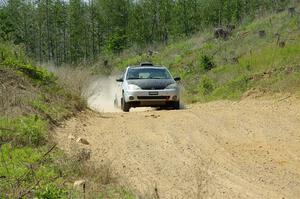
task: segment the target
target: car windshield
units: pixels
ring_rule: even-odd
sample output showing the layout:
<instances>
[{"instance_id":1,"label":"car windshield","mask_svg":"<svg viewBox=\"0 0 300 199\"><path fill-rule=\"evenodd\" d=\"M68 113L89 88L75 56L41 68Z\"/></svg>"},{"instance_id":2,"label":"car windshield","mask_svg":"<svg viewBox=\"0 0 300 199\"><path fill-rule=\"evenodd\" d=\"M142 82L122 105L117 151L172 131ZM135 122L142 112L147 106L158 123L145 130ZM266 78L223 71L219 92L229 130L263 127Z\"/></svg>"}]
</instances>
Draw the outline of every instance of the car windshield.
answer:
<instances>
[{"instance_id":1,"label":"car windshield","mask_svg":"<svg viewBox=\"0 0 300 199\"><path fill-rule=\"evenodd\" d=\"M142 79L171 79L171 76L167 69L161 68L129 68L127 74L127 80Z\"/></svg>"}]
</instances>

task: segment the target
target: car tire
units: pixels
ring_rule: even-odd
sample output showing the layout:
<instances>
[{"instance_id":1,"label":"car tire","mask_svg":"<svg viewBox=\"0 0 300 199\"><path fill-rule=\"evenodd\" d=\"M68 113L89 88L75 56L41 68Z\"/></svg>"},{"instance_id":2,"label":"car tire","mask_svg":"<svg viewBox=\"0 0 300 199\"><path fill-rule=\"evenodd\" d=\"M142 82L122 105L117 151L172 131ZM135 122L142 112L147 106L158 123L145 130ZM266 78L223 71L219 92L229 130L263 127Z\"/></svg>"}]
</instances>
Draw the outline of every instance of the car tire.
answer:
<instances>
[{"instance_id":1,"label":"car tire","mask_svg":"<svg viewBox=\"0 0 300 199\"><path fill-rule=\"evenodd\" d=\"M125 112L129 112L130 108L131 108L129 103L125 102L124 97L122 97L121 100L121 109Z\"/></svg>"},{"instance_id":2,"label":"car tire","mask_svg":"<svg viewBox=\"0 0 300 199\"><path fill-rule=\"evenodd\" d=\"M172 109L179 110L180 108L180 101L175 101L177 102L174 102L172 106L174 108Z\"/></svg>"}]
</instances>

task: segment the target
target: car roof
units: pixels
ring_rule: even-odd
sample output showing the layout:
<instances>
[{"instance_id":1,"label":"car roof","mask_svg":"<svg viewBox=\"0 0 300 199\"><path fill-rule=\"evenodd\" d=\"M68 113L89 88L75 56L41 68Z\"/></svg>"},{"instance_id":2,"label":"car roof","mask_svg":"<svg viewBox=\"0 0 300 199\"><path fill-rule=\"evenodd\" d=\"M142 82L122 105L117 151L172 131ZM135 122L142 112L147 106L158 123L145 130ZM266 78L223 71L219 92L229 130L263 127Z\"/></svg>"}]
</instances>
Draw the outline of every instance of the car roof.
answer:
<instances>
[{"instance_id":1,"label":"car roof","mask_svg":"<svg viewBox=\"0 0 300 199\"><path fill-rule=\"evenodd\" d=\"M166 67L162 66L130 66L127 68L134 69L142 69L146 68L153 69L166 69Z\"/></svg>"}]
</instances>

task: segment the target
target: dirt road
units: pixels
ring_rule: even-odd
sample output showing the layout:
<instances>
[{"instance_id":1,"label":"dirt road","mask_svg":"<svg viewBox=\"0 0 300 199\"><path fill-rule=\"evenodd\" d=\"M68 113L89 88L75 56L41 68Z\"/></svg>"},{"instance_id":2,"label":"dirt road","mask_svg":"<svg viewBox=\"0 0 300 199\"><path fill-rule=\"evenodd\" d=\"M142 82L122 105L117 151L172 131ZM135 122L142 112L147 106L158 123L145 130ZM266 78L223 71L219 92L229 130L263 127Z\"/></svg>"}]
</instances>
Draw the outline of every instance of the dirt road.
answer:
<instances>
[{"instance_id":1,"label":"dirt road","mask_svg":"<svg viewBox=\"0 0 300 199\"><path fill-rule=\"evenodd\" d=\"M71 142L68 138L69 134L86 138L91 144L86 147L92 150L91 160L100 165L109 162L112 171L112 175L118 179L120 183L131 188L145 198L283 198L300 198L300 101L292 98L282 100L274 99L251 99L235 102L224 101L193 105L184 110L176 111L153 111L125 113L103 113L85 112L78 117L70 120L61 128L56 131L60 147L67 150L70 148Z\"/></svg>"}]
</instances>

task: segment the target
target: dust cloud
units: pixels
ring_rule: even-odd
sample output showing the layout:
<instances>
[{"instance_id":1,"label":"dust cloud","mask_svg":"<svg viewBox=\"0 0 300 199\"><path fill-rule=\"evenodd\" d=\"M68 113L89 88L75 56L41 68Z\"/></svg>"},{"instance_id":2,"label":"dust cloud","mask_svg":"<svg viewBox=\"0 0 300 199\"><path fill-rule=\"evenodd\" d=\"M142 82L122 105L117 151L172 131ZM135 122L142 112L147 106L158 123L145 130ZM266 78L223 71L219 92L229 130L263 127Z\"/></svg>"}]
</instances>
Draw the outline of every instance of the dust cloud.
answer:
<instances>
[{"instance_id":1,"label":"dust cloud","mask_svg":"<svg viewBox=\"0 0 300 199\"><path fill-rule=\"evenodd\" d=\"M116 81L117 76L110 76L108 77L93 77L87 84L85 89L84 90L83 95L87 100L88 106L92 109L99 112L118 112L122 111L114 106L114 102L116 95L120 89L118 84Z\"/></svg>"},{"instance_id":2,"label":"dust cloud","mask_svg":"<svg viewBox=\"0 0 300 199\"><path fill-rule=\"evenodd\" d=\"M55 74L58 78L61 83L73 92L82 96L87 102L88 107L95 111L100 112L121 112L121 109L114 106L114 101L117 94L119 102L121 98L120 96L121 90L120 84L115 81L121 76L117 74L109 76L92 75L90 70L82 67L75 67L69 66L57 67L53 64L49 63L42 63L42 67Z\"/></svg>"},{"instance_id":3,"label":"dust cloud","mask_svg":"<svg viewBox=\"0 0 300 199\"><path fill-rule=\"evenodd\" d=\"M83 96L87 101L88 107L95 111L100 112L112 113L113 112L122 112L120 107L115 107L114 105L114 101L117 95L118 102L121 98L121 85L119 85L116 81L116 79L120 77L118 76L109 76L107 77L97 77L89 78L91 79L87 82L82 94ZM146 111L157 110L154 108L146 107L142 107L140 108L132 108L131 111L134 112L142 112ZM120 101L117 105L120 106Z\"/></svg>"}]
</instances>

